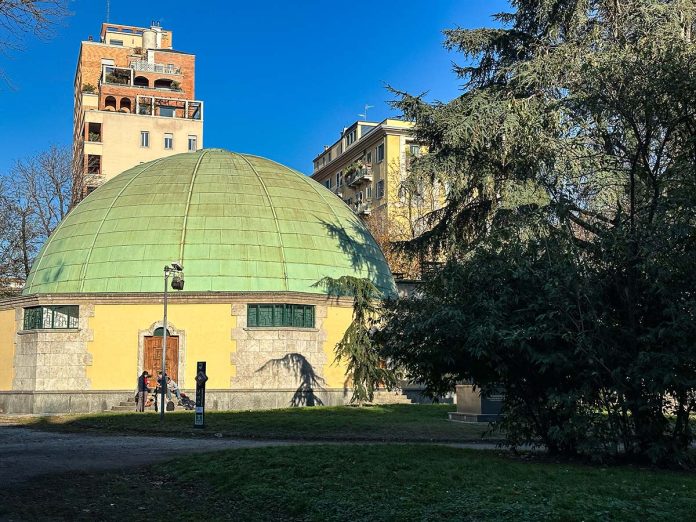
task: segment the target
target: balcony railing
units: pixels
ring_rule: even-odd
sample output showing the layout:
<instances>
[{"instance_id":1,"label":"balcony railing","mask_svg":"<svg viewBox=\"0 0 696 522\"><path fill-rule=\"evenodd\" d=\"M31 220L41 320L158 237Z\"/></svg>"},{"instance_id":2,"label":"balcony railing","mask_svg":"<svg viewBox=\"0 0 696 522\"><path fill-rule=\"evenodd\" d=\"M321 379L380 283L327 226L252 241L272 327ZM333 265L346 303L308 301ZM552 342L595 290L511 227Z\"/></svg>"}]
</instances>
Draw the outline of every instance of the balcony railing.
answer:
<instances>
[{"instance_id":1,"label":"balcony railing","mask_svg":"<svg viewBox=\"0 0 696 522\"><path fill-rule=\"evenodd\" d=\"M156 63L150 63L146 61L140 60L135 60L130 62L130 68L136 71L151 72L155 73L168 74L172 74L181 75L181 68L177 67L173 65L168 65Z\"/></svg>"},{"instance_id":2,"label":"balcony railing","mask_svg":"<svg viewBox=\"0 0 696 522\"><path fill-rule=\"evenodd\" d=\"M373 175L371 166L366 166L357 169L350 174L347 178L347 184L352 187L357 186L364 182L372 182L373 178Z\"/></svg>"},{"instance_id":3,"label":"balcony railing","mask_svg":"<svg viewBox=\"0 0 696 522\"><path fill-rule=\"evenodd\" d=\"M168 117L195 120L203 120L203 102L199 100L193 100L173 98L167 98L139 95L136 98L135 114L146 116L153 116Z\"/></svg>"},{"instance_id":4,"label":"balcony railing","mask_svg":"<svg viewBox=\"0 0 696 522\"><path fill-rule=\"evenodd\" d=\"M368 202L360 202L355 205L355 213L362 216L369 216L371 213L372 207L371 209L371 204L368 200Z\"/></svg>"},{"instance_id":5,"label":"balcony railing","mask_svg":"<svg viewBox=\"0 0 696 522\"><path fill-rule=\"evenodd\" d=\"M128 86L132 88L164 90L177 92L182 90L180 82L169 78L159 78L153 81L152 86L149 79L136 75L136 69L132 68L120 67L104 65L102 71L102 76L99 84Z\"/></svg>"}]
</instances>

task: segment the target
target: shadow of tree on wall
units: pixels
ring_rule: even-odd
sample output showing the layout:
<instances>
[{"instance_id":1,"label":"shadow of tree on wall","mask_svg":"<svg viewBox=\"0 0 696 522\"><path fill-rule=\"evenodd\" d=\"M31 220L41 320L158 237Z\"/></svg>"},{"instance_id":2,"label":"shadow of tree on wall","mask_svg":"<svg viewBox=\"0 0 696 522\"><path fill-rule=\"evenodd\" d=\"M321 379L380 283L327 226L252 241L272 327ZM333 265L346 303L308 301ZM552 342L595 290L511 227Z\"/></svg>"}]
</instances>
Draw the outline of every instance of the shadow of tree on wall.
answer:
<instances>
[{"instance_id":1,"label":"shadow of tree on wall","mask_svg":"<svg viewBox=\"0 0 696 522\"><path fill-rule=\"evenodd\" d=\"M291 407L323 405L323 401L315 394L315 389L322 390L322 385L326 383L323 378L316 374L313 367L305 357L298 353L288 353L284 357L277 359L271 359L256 371L256 373L284 371L292 374L300 383L290 402Z\"/></svg>"},{"instance_id":2,"label":"shadow of tree on wall","mask_svg":"<svg viewBox=\"0 0 696 522\"><path fill-rule=\"evenodd\" d=\"M347 222L344 226L322 220L322 224L330 237L336 240L340 249L349 256L352 268L361 273L364 278L370 279L385 296L395 295L395 288L389 272L384 270L386 266L386 260L375 240L368 230L359 221L355 216L356 222Z\"/></svg>"}]
</instances>

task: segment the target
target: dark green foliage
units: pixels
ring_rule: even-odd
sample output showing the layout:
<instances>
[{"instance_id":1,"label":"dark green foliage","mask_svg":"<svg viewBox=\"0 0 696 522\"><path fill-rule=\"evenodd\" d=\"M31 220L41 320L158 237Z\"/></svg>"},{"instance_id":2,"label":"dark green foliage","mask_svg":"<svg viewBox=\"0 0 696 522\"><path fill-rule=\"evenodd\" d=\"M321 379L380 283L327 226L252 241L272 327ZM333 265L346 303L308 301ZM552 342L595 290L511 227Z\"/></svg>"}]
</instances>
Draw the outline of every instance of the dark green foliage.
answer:
<instances>
[{"instance_id":1,"label":"dark green foliage","mask_svg":"<svg viewBox=\"0 0 696 522\"><path fill-rule=\"evenodd\" d=\"M687 448L694 438L690 416L696 407L696 117L696 49L692 40L696 3L692 0L516 0L513 13L498 16L504 28L446 31L446 47L461 51L472 63L457 70L465 82L465 94L447 104L430 105L403 92L395 105L416 122L418 136L432 151L412 164L416 175L440 182L449 189L446 206L430 218L431 230L406 246L416 253L433 252L449 262L426 286L422 298L403 301L390 310L382 340L386 356L408 368L412 377L428 384L433 392L442 392L461 379L471 379L486 391L502 384L507 390L505 429L512 444L539 440L553 451L603 458L618 455L668 464L687 464Z\"/></svg>"},{"instance_id":2,"label":"dark green foliage","mask_svg":"<svg viewBox=\"0 0 696 522\"><path fill-rule=\"evenodd\" d=\"M392 389L396 384L396 376L393 370L386 368L371 334L379 323L381 312L381 293L369 279L362 279L349 276L343 276L337 279L327 277L316 283L326 288L329 294L338 297L353 297L353 319L341 340L336 346L336 363L347 362L346 373L351 382L353 391L351 402L371 402L377 387Z\"/></svg>"}]
</instances>

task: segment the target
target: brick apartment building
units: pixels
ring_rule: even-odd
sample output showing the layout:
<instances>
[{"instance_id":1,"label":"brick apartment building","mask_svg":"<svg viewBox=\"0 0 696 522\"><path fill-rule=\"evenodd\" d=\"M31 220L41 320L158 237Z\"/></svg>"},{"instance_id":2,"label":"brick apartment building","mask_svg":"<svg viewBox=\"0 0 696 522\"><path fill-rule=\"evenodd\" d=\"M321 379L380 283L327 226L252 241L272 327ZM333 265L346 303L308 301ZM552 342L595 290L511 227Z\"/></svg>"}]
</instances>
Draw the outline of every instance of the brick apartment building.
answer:
<instances>
[{"instance_id":1,"label":"brick apartment building","mask_svg":"<svg viewBox=\"0 0 696 522\"><path fill-rule=\"evenodd\" d=\"M195 55L172 49L172 32L164 29L154 23L149 28L103 23L98 42L91 37L81 43L74 86L73 168L76 184L86 194L108 179L138 164L174 154L203 148L203 102L195 99Z\"/></svg>"}]
</instances>

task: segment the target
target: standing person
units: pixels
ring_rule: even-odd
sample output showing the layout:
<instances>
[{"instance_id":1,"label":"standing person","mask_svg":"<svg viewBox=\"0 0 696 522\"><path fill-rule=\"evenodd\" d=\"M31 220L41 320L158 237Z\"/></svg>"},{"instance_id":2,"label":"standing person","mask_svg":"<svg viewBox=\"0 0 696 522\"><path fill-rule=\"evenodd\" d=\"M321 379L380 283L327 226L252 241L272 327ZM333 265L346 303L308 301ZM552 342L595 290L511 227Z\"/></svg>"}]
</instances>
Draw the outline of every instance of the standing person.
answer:
<instances>
[{"instance_id":1,"label":"standing person","mask_svg":"<svg viewBox=\"0 0 696 522\"><path fill-rule=\"evenodd\" d=\"M148 379L149 375L147 371L143 371L138 380L138 397L136 411L140 412L144 412L145 404L147 400L147 396L149 391L148 383Z\"/></svg>"},{"instance_id":2,"label":"standing person","mask_svg":"<svg viewBox=\"0 0 696 522\"><path fill-rule=\"evenodd\" d=\"M179 402L180 405L181 403L181 399L182 399L181 395L180 390L177 383L168 376L167 375L168 392L168 396L171 400L171 396L172 392L175 395Z\"/></svg>"},{"instance_id":3,"label":"standing person","mask_svg":"<svg viewBox=\"0 0 696 522\"><path fill-rule=\"evenodd\" d=\"M166 393L167 399L171 401L171 393L167 384L167 383L170 378L166 373L164 379L162 376L162 372L158 370L158 375L157 382L159 393Z\"/></svg>"}]
</instances>

